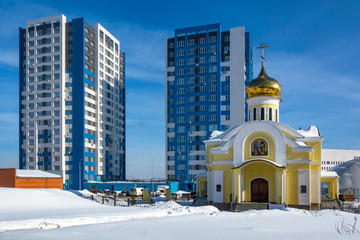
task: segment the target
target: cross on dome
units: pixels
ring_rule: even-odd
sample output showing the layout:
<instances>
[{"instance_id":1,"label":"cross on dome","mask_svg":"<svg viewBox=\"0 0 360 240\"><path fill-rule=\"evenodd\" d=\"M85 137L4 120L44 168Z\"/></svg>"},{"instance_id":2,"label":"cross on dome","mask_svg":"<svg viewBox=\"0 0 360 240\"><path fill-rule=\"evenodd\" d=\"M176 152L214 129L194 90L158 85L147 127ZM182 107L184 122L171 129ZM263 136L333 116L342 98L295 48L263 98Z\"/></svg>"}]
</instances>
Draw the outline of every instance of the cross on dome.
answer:
<instances>
[{"instance_id":1,"label":"cross on dome","mask_svg":"<svg viewBox=\"0 0 360 240\"><path fill-rule=\"evenodd\" d=\"M262 66L264 63L264 59L265 61L264 54L264 48L266 48L270 46L266 46L265 43L262 42L260 45L261 46L256 48L258 49L261 48L262 50L262 56L261 54L262 62Z\"/></svg>"}]
</instances>

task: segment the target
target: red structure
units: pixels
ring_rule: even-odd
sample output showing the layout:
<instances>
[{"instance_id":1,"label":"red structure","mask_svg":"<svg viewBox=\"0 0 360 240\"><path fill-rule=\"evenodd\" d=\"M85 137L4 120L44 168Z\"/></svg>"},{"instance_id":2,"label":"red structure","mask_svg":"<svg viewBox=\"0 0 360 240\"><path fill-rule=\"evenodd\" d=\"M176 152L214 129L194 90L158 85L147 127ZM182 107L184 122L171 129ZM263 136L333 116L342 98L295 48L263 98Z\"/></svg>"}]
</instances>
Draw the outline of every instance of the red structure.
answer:
<instances>
[{"instance_id":1,"label":"red structure","mask_svg":"<svg viewBox=\"0 0 360 240\"><path fill-rule=\"evenodd\" d=\"M19 188L52 188L63 189L63 179L61 176L54 174L38 170L21 170L13 168L14 169L0 169L0 187Z\"/></svg>"}]
</instances>

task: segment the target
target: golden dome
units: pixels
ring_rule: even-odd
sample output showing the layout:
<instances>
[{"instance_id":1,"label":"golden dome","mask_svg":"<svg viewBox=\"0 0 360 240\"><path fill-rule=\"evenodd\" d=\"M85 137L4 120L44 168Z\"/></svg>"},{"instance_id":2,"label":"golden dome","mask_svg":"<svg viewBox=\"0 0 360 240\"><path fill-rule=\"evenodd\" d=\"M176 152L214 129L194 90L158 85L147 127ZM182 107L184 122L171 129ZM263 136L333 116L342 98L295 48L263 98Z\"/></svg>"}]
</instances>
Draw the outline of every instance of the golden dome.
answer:
<instances>
[{"instance_id":1,"label":"golden dome","mask_svg":"<svg viewBox=\"0 0 360 240\"><path fill-rule=\"evenodd\" d=\"M264 66L262 63L262 68L260 73L258 77L253 80L247 85L246 90L246 94L248 98L250 98L260 96L268 96L280 98L281 92L281 87L280 83L276 80L268 76L265 71Z\"/></svg>"}]
</instances>

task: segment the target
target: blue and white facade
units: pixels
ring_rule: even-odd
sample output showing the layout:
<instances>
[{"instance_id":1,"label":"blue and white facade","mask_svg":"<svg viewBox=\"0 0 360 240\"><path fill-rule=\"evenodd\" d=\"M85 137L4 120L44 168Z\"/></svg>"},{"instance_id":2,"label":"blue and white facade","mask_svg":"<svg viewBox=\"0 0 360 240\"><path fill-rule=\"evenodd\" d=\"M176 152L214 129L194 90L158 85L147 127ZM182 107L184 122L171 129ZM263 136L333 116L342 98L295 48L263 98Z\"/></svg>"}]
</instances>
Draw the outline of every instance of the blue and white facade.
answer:
<instances>
[{"instance_id":1,"label":"blue and white facade","mask_svg":"<svg viewBox=\"0 0 360 240\"><path fill-rule=\"evenodd\" d=\"M166 38L166 175L168 180L177 181L182 184L191 183L199 173L206 173L206 150L203 141L210 138L212 130L225 130L237 124L245 122L245 82L252 80L252 50L250 40L250 34L246 32L244 27L232 28L228 31L221 31L221 24L211 24L209 25L177 29L174 38Z\"/></svg>"},{"instance_id":2,"label":"blue and white facade","mask_svg":"<svg viewBox=\"0 0 360 240\"><path fill-rule=\"evenodd\" d=\"M37 169L57 172L63 174L65 188L74 189L82 189L85 181L104 181L125 180L125 72L124 68L125 56L120 50L120 42L98 23L93 27L87 24L83 18L78 18L68 22L64 15L48 17L27 21L26 28L20 28L20 54L19 58L20 70L20 120L20 143L19 147L20 155L20 169Z\"/></svg>"}]
</instances>

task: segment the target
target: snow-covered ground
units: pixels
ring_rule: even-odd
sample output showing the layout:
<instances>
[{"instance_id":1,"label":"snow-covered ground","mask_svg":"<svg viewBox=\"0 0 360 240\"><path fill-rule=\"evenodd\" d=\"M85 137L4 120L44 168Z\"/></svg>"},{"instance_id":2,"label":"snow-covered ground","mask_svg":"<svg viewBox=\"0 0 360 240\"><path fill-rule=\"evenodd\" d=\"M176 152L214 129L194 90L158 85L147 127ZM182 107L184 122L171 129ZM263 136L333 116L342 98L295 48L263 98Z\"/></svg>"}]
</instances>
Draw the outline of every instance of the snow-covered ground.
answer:
<instances>
[{"instance_id":1,"label":"snow-covered ground","mask_svg":"<svg viewBox=\"0 0 360 240\"><path fill-rule=\"evenodd\" d=\"M121 207L105 206L89 200L84 199L71 192L52 189L20 189L0 188L0 239L103 239L107 238L130 239L226 239L234 238L243 239L324 239L328 240L335 239L360 239L360 233L345 233L339 234L336 229L337 225L343 233L345 229L341 230L342 225L351 229L350 225L354 223L354 214L330 210L322 211L306 211L298 209L250 211L239 213L220 212L212 206L196 207L184 207L172 202L163 203L159 202L151 206L143 207ZM360 230L360 226L358 222L355 227Z\"/></svg>"}]
</instances>

